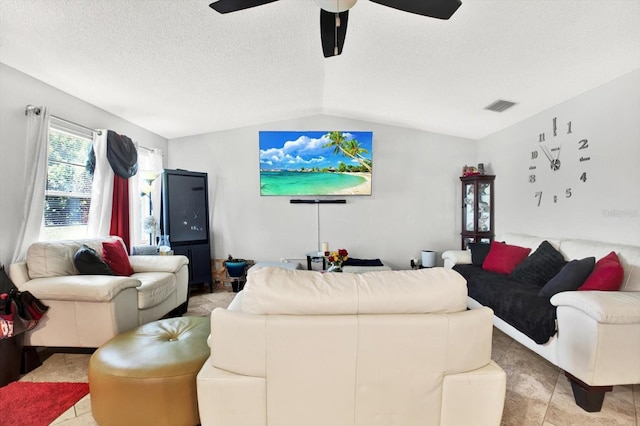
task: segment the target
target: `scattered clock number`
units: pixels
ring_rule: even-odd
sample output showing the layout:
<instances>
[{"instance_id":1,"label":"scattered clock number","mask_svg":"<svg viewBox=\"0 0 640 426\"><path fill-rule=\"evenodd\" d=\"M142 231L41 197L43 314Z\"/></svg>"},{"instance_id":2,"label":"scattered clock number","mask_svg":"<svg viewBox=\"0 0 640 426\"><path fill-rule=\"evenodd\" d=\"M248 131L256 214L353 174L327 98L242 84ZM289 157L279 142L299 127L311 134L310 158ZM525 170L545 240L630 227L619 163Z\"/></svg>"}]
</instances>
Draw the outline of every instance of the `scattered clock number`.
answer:
<instances>
[{"instance_id":1,"label":"scattered clock number","mask_svg":"<svg viewBox=\"0 0 640 426\"><path fill-rule=\"evenodd\" d=\"M546 142L546 133L539 133L538 141L540 144L536 150L531 151L531 160L536 160L539 156L540 149L549 160L551 170L555 171L559 170L561 164L559 159L560 147L549 150L543 142ZM558 136L559 124L555 116L552 121L552 132L553 137ZM589 149L589 144L588 139L582 139L577 142L579 150ZM542 191L537 191L534 196L537 200L537 206L541 206L542 195ZM566 122L566 134L572 134L572 121ZM572 188L566 188L564 195L565 198L572 198ZM528 179L530 183L537 183L536 174L530 174ZM580 181L587 182L587 172L582 172L579 178ZM584 155L579 157L580 162L588 161L592 158ZM553 202L557 203L561 195L552 195ZM530 171L536 170L536 166L532 165L528 167ZM555 156L552 153L553 151L557 151Z\"/></svg>"}]
</instances>

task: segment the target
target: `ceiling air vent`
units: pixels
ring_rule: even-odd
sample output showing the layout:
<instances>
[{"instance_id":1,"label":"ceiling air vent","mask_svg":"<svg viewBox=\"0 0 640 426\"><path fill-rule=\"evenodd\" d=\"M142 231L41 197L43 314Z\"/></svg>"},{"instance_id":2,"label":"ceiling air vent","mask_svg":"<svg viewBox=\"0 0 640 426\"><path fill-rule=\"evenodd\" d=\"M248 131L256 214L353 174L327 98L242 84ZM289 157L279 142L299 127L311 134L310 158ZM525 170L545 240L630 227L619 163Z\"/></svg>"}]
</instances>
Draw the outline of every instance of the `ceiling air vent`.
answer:
<instances>
[{"instance_id":1,"label":"ceiling air vent","mask_svg":"<svg viewBox=\"0 0 640 426\"><path fill-rule=\"evenodd\" d=\"M502 112L511 107L515 105L515 103L510 101L502 100L498 100L485 107L484 109L493 111L498 112Z\"/></svg>"}]
</instances>

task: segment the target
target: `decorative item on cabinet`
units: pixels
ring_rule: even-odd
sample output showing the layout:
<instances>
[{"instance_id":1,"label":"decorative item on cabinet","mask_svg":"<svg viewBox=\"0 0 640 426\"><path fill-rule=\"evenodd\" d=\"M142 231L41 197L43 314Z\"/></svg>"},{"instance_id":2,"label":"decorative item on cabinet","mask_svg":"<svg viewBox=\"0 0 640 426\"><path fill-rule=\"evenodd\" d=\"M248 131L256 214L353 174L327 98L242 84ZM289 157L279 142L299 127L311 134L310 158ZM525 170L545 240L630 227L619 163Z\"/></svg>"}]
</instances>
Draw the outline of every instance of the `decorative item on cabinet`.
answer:
<instances>
[{"instance_id":1,"label":"decorative item on cabinet","mask_svg":"<svg viewBox=\"0 0 640 426\"><path fill-rule=\"evenodd\" d=\"M462 219L461 242L461 248L466 249L468 244L472 242L491 242L494 237L494 187L495 175L478 174L473 174L460 177L462 184Z\"/></svg>"},{"instance_id":2,"label":"decorative item on cabinet","mask_svg":"<svg viewBox=\"0 0 640 426\"><path fill-rule=\"evenodd\" d=\"M194 172L178 169L176 170L165 170L163 177L162 199L163 203L163 226L164 236L168 234L171 248L176 255L186 255L189 259L189 285L208 284L210 292L213 292L213 283L211 269L211 263L208 202L208 173Z\"/></svg>"},{"instance_id":3,"label":"decorative item on cabinet","mask_svg":"<svg viewBox=\"0 0 640 426\"><path fill-rule=\"evenodd\" d=\"M462 177L473 176L471 175L476 175L480 174L479 169L474 166L469 166L465 165L462 170Z\"/></svg>"}]
</instances>

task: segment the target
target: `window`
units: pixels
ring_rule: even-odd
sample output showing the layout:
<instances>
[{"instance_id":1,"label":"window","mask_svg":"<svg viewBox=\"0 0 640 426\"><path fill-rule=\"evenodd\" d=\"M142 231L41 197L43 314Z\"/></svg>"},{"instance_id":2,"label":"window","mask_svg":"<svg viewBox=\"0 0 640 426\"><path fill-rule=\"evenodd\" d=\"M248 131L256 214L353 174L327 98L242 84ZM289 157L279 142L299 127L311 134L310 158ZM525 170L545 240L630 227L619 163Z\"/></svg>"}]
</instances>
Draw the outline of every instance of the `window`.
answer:
<instances>
[{"instance_id":1,"label":"window","mask_svg":"<svg viewBox=\"0 0 640 426\"><path fill-rule=\"evenodd\" d=\"M51 116L49 131L47 171L47 182L45 194L44 219L44 232L43 239L48 241L80 238L84 238L86 234L91 196L92 176L87 171L85 167L92 144L92 135L89 131Z\"/></svg>"}]
</instances>

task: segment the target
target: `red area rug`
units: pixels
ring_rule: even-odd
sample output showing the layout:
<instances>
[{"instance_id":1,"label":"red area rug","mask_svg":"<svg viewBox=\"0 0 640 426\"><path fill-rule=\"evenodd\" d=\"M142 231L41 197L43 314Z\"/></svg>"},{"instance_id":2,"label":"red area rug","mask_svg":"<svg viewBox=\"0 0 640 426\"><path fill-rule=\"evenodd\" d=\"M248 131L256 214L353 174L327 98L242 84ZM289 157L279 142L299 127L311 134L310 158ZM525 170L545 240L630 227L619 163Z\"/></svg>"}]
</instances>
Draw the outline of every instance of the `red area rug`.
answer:
<instances>
[{"instance_id":1,"label":"red area rug","mask_svg":"<svg viewBox=\"0 0 640 426\"><path fill-rule=\"evenodd\" d=\"M89 389L88 383L48 382L13 382L8 385L0 388L0 424L18 426L47 426L88 393Z\"/></svg>"}]
</instances>

